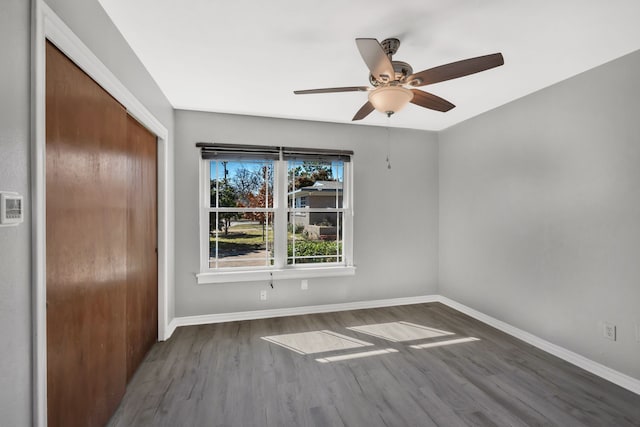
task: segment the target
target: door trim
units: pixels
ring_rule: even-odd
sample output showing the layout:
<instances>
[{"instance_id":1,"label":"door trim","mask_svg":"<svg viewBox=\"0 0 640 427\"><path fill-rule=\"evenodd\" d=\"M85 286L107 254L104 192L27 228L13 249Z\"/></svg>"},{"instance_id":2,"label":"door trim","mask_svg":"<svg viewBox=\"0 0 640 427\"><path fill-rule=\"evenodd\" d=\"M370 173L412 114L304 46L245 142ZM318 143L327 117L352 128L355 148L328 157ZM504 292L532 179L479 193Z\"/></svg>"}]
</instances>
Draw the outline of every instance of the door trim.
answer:
<instances>
[{"instance_id":1,"label":"door trim","mask_svg":"<svg viewBox=\"0 0 640 427\"><path fill-rule=\"evenodd\" d=\"M129 114L157 136L157 162L158 186L157 190L158 240L158 341L166 340L170 335L169 323L173 304L174 256L173 192L174 173L173 168L173 143L166 128L88 48L43 0L32 0L32 97L31 126L33 131L31 148L31 199L32 287L33 413L33 425L43 427L47 425L47 372L46 303L46 163L45 149L46 139L45 116L46 101L45 80L45 40L51 42L126 108Z\"/></svg>"}]
</instances>

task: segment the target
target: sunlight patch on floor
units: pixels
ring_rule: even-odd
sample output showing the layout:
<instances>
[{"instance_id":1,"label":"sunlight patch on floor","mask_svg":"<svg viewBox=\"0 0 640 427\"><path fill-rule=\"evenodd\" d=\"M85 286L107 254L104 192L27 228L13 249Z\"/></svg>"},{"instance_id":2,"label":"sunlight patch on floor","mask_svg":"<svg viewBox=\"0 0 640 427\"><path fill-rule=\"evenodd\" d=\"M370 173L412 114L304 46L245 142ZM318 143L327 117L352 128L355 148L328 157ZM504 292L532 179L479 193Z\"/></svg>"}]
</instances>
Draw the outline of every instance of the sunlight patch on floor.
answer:
<instances>
[{"instance_id":1,"label":"sunlight patch on floor","mask_svg":"<svg viewBox=\"0 0 640 427\"><path fill-rule=\"evenodd\" d=\"M409 341L428 338L433 338L450 335L454 335L454 333L407 322L401 321L393 322L369 325L365 325L353 327L348 327L347 329L384 339L389 341L396 342Z\"/></svg>"},{"instance_id":2,"label":"sunlight patch on floor","mask_svg":"<svg viewBox=\"0 0 640 427\"><path fill-rule=\"evenodd\" d=\"M367 357L385 354L398 353L399 351L395 349L391 348L376 350L348 354L333 356L322 358L315 359L319 362L326 363L340 361Z\"/></svg>"},{"instance_id":3,"label":"sunlight patch on floor","mask_svg":"<svg viewBox=\"0 0 640 427\"><path fill-rule=\"evenodd\" d=\"M269 336L261 337L267 341L279 345L302 355L348 349L368 346L372 346L373 344L327 330Z\"/></svg>"},{"instance_id":4,"label":"sunlight patch on floor","mask_svg":"<svg viewBox=\"0 0 640 427\"><path fill-rule=\"evenodd\" d=\"M423 349L436 347L457 344L471 342L475 341L479 341L480 339L473 337L466 337L468 338L463 338L447 340L434 342L415 345L409 346L414 349Z\"/></svg>"}]
</instances>

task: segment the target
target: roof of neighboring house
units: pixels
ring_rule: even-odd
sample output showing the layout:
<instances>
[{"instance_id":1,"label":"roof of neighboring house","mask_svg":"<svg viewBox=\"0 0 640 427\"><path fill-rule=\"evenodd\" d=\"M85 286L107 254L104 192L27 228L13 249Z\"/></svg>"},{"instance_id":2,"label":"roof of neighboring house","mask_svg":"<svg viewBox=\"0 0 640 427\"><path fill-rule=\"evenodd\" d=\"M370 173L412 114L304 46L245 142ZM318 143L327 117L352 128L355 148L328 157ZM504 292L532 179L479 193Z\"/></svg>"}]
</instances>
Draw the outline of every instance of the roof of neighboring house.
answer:
<instances>
[{"instance_id":1,"label":"roof of neighboring house","mask_svg":"<svg viewBox=\"0 0 640 427\"><path fill-rule=\"evenodd\" d=\"M294 191L288 194L294 194L298 197L312 193L324 191L337 191L341 194L343 187L343 183L338 181L317 181L311 186L303 187Z\"/></svg>"},{"instance_id":2,"label":"roof of neighboring house","mask_svg":"<svg viewBox=\"0 0 640 427\"><path fill-rule=\"evenodd\" d=\"M312 186L302 187L301 190L308 191L336 190L342 190L342 182L336 181L316 181Z\"/></svg>"}]
</instances>

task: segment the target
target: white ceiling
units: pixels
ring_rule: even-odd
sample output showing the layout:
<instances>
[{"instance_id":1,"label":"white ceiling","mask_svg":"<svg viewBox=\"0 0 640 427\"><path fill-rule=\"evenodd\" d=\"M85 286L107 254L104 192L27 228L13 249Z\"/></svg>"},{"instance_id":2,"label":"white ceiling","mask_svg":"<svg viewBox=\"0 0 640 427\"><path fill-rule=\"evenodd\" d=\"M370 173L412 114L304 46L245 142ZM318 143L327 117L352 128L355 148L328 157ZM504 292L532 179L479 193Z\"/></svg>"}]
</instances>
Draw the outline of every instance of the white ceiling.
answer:
<instances>
[{"instance_id":1,"label":"white ceiling","mask_svg":"<svg viewBox=\"0 0 640 427\"><path fill-rule=\"evenodd\" d=\"M272 0L268 1L170 0L99 0L112 19L175 108L348 123L367 98L365 92L304 95L294 95L292 90L368 84L368 71L358 52L354 39L358 37L384 38L397 36L402 42L394 59L410 62L415 72L462 59L498 52L504 54L505 66L423 88L454 103L457 107L446 113L427 110L411 104L390 118L375 111L359 123L430 130L440 130L636 50L640 49L640 0L405 0L401 2L370 0L335 1Z\"/></svg>"}]
</instances>

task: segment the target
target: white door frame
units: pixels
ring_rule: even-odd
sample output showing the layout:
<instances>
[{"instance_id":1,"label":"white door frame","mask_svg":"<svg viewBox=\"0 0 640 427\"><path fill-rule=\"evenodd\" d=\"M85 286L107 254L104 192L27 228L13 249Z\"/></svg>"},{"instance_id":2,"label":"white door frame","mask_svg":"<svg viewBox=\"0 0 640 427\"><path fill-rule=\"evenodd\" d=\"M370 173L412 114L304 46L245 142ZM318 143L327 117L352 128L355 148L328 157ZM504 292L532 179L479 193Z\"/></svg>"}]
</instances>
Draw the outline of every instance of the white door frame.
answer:
<instances>
[{"instance_id":1,"label":"white door frame","mask_svg":"<svg viewBox=\"0 0 640 427\"><path fill-rule=\"evenodd\" d=\"M46 159L45 151L46 135L45 45L47 39L51 42L126 108L128 113L157 136L158 218L158 340L166 340L169 336L169 307L172 301L174 262L173 250L174 244L173 207L173 142L169 138L168 130L145 107L42 0L32 0L32 115L31 175L32 266L33 396L33 424L42 427L47 426L47 353L46 320Z\"/></svg>"}]
</instances>

